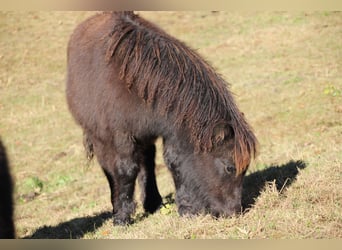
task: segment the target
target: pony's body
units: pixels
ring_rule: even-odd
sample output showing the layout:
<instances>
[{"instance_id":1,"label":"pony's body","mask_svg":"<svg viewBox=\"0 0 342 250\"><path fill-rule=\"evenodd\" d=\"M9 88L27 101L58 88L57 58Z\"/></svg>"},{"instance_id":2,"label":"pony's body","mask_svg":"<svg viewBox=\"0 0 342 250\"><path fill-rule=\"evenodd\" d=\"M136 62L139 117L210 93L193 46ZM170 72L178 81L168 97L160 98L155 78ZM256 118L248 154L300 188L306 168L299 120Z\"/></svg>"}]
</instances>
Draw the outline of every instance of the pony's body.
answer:
<instances>
[{"instance_id":1,"label":"pony's body","mask_svg":"<svg viewBox=\"0 0 342 250\"><path fill-rule=\"evenodd\" d=\"M173 176L176 188L176 200L180 214L207 211L216 215L229 215L240 209L242 179L252 156L255 152L256 140L248 125L237 108L231 95L226 88L225 83L196 53L152 24L132 13L103 13L90 18L78 26L71 37L68 49L68 65L67 98L71 113L84 130L87 146L96 156L105 173L110 185L115 222L121 224L128 223L134 210L133 194L135 181L138 175L144 207L148 212L153 212L161 205L161 198L156 185L154 170L155 144L156 137L163 137L165 161Z\"/></svg>"}]
</instances>

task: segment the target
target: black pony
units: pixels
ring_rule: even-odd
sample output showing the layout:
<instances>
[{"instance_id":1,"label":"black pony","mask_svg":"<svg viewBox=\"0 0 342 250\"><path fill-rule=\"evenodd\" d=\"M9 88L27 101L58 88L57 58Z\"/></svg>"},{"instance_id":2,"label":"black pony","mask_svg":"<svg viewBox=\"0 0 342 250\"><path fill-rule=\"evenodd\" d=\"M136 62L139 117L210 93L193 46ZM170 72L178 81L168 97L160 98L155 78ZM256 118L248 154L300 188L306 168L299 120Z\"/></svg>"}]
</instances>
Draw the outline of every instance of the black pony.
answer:
<instances>
[{"instance_id":1,"label":"black pony","mask_svg":"<svg viewBox=\"0 0 342 250\"><path fill-rule=\"evenodd\" d=\"M250 127L236 105L232 95L226 88L226 83L202 58L183 43L172 37L156 26L131 12L111 12L98 14L86 20L76 28L69 41L68 54L67 99L70 111L84 131L86 146L90 156L95 154L109 182L115 224L128 224L135 207L133 199L134 186L137 177L142 191L142 199L145 210L149 212L155 212L161 204L162 200L157 188L155 177L155 139L162 136L164 147L164 159L173 177L176 190L176 201L180 215L207 212L217 216L228 216L241 210L241 198L242 180L252 158L256 152L257 141Z\"/></svg>"},{"instance_id":2,"label":"black pony","mask_svg":"<svg viewBox=\"0 0 342 250\"><path fill-rule=\"evenodd\" d=\"M12 196L13 190L13 186L12 179L10 173L9 165L7 157L5 148L0 138L0 239L10 239L15 237L15 229L13 219L13 200Z\"/></svg>"}]
</instances>

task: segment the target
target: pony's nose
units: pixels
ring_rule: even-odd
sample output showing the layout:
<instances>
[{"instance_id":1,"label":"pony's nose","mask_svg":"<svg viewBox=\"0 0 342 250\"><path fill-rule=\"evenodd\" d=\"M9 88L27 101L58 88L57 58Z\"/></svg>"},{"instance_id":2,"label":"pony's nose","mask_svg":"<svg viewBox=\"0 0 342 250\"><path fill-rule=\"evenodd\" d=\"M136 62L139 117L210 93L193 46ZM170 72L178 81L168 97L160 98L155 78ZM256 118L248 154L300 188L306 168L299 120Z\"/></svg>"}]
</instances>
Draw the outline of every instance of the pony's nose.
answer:
<instances>
[{"instance_id":1,"label":"pony's nose","mask_svg":"<svg viewBox=\"0 0 342 250\"><path fill-rule=\"evenodd\" d=\"M210 213L213 217L218 218L222 217L223 218L228 218L241 213L242 211L242 207L240 206L235 206L232 208L226 209L223 211L221 211L214 209L211 210Z\"/></svg>"}]
</instances>

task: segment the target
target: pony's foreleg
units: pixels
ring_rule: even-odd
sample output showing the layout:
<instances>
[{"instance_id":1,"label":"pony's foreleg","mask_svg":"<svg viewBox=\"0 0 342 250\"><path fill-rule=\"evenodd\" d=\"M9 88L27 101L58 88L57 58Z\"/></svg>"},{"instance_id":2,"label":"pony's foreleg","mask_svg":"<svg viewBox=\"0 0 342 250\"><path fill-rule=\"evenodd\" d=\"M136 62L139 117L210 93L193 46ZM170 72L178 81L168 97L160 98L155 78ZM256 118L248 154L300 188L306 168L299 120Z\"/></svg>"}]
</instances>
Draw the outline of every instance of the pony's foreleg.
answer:
<instances>
[{"instance_id":1,"label":"pony's foreleg","mask_svg":"<svg viewBox=\"0 0 342 250\"><path fill-rule=\"evenodd\" d=\"M135 210L135 203L133 199L136 178L139 170L139 167L130 154L124 155L117 153L113 148L102 145L101 147L96 144L94 144L95 148L95 153L102 168L107 178L110 187L111 195L111 200L113 208L113 216L114 224L119 225L124 225L132 223L131 216Z\"/></svg>"},{"instance_id":2,"label":"pony's foreleg","mask_svg":"<svg viewBox=\"0 0 342 250\"><path fill-rule=\"evenodd\" d=\"M160 206L162 202L162 199L157 186L155 172L155 157L156 149L154 144L152 144L143 149L142 156L140 174L139 172L138 180L141 192L141 198L145 211L150 213L154 213Z\"/></svg>"},{"instance_id":3,"label":"pony's foreleg","mask_svg":"<svg viewBox=\"0 0 342 250\"><path fill-rule=\"evenodd\" d=\"M111 168L103 168L108 181L110 186L111 194L111 200L113 208L114 224L120 225L131 224L131 216L135 210L135 203L133 200L134 189L136 177L138 172L138 168L137 164L128 159L119 158Z\"/></svg>"},{"instance_id":4,"label":"pony's foreleg","mask_svg":"<svg viewBox=\"0 0 342 250\"><path fill-rule=\"evenodd\" d=\"M185 157L181 153L178 148L175 148L172 144L165 140L164 143L164 160L166 164L172 175L176 190L175 195L175 201L177 205L179 214L182 215L194 213L192 208L193 204L191 201L192 199L190 189L186 187L184 183L185 181L184 176L181 172L181 167L182 161L185 161Z\"/></svg>"}]
</instances>

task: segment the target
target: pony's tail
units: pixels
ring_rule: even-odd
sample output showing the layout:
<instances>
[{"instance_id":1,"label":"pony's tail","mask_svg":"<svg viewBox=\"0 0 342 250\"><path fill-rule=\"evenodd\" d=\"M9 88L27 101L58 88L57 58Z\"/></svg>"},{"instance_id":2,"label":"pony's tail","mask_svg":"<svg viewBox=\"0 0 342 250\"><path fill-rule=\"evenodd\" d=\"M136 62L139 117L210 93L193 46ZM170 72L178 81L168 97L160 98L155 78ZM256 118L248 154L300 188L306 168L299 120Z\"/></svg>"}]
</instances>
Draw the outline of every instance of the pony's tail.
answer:
<instances>
[{"instance_id":1,"label":"pony's tail","mask_svg":"<svg viewBox=\"0 0 342 250\"><path fill-rule=\"evenodd\" d=\"M87 159L89 162L93 159L94 155L94 149L93 144L90 139L89 136L88 137L86 133L84 133L83 136L83 143L85 150Z\"/></svg>"}]
</instances>

